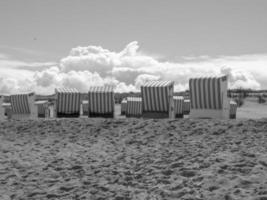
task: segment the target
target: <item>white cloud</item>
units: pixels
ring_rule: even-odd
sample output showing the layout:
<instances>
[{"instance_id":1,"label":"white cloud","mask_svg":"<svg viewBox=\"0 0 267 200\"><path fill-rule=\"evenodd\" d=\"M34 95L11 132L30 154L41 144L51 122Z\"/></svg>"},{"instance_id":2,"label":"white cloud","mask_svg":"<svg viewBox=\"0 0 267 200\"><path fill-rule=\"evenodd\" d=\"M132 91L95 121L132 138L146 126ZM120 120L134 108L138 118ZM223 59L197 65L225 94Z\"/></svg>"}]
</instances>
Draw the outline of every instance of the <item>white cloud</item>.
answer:
<instances>
[{"instance_id":1,"label":"white cloud","mask_svg":"<svg viewBox=\"0 0 267 200\"><path fill-rule=\"evenodd\" d=\"M51 63L28 63L4 59L0 59L0 73L4 63L11 63L9 70L14 70L6 72L4 76L0 75L0 83L3 87L0 87L0 92L16 92L21 90L25 90L25 88L32 89L39 93L53 93L55 87L74 87L85 93L91 85L113 85L117 92L134 91L139 90L141 84L148 80L171 80L176 82L175 90L180 91L188 88L188 81L190 77L209 76L224 74L228 74L230 78L229 85L232 89L241 87L246 88L258 89L267 87L267 55L222 56L215 58L210 58L209 56L189 57L185 57L183 61L179 62L158 61L154 56L144 54L143 51L139 51L139 44L135 41L130 43L120 52L114 52L103 48L99 46L77 47L72 49L67 57L61 59L59 64ZM22 66L32 66L30 69ZM39 71L34 71L34 69L39 69Z\"/></svg>"}]
</instances>

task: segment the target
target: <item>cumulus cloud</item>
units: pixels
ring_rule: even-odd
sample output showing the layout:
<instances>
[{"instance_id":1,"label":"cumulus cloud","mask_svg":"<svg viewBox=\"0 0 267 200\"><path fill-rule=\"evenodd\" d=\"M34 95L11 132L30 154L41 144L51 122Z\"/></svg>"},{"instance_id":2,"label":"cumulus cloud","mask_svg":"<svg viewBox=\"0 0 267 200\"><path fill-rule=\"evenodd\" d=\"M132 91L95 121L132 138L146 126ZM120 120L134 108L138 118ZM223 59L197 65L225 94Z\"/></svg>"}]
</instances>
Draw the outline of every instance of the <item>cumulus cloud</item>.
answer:
<instances>
[{"instance_id":1,"label":"cumulus cloud","mask_svg":"<svg viewBox=\"0 0 267 200\"><path fill-rule=\"evenodd\" d=\"M121 52L114 52L99 46L78 47L71 49L69 55L61 59L58 64L48 65L43 69L39 67L36 71L32 70L36 64L32 63L23 63L27 66L32 66L31 69L21 67L16 69L18 74L22 72L28 76L16 77L8 76L7 72L5 76L0 76L0 92L15 92L28 89L34 90L39 93L53 93L55 87L74 87L78 89L82 92L86 92L91 85L113 85L116 92L138 91L143 83L149 80L170 80L175 81L175 90L179 91L188 89L188 81L190 77L211 76L225 74L229 75L229 88L237 88L266 89L267 83L267 71L265 70L267 63L267 55L222 56L214 58L208 56L192 57L184 57L182 61L176 62L172 61L160 61L156 58L139 50L139 44L135 41L130 43ZM12 71L16 65L13 61ZM11 61L5 60L5 63L12 63ZM1 56L0 58L0 73L1 71Z\"/></svg>"}]
</instances>

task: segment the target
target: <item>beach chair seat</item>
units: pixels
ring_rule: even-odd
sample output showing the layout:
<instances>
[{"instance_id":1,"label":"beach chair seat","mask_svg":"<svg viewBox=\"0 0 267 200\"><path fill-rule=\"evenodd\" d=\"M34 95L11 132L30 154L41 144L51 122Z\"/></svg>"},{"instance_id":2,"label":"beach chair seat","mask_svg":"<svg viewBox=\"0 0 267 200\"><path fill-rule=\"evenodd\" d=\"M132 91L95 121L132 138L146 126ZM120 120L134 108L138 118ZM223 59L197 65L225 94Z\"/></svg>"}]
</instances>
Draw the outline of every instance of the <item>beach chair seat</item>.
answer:
<instances>
[{"instance_id":1,"label":"beach chair seat","mask_svg":"<svg viewBox=\"0 0 267 200\"><path fill-rule=\"evenodd\" d=\"M174 110L175 118L183 118L184 113L183 111L184 97L180 96L175 96L173 97L174 101Z\"/></svg>"},{"instance_id":2,"label":"beach chair seat","mask_svg":"<svg viewBox=\"0 0 267 200\"><path fill-rule=\"evenodd\" d=\"M141 86L142 108L142 116L145 118L174 118L174 107L173 98L174 82L170 81L150 81Z\"/></svg>"},{"instance_id":3,"label":"beach chair seat","mask_svg":"<svg viewBox=\"0 0 267 200\"><path fill-rule=\"evenodd\" d=\"M113 87L111 86L95 86L90 88L88 92L88 102L89 100L88 109L88 116L91 117L95 117L112 118L114 117L115 103Z\"/></svg>"},{"instance_id":4,"label":"beach chair seat","mask_svg":"<svg viewBox=\"0 0 267 200\"><path fill-rule=\"evenodd\" d=\"M127 103L127 99L123 99L121 103L121 115L125 115L126 113Z\"/></svg>"},{"instance_id":5,"label":"beach chair seat","mask_svg":"<svg viewBox=\"0 0 267 200\"><path fill-rule=\"evenodd\" d=\"M237 107L237 103L234 101L230 101L230 119L236 119Z\"/></svg>"},{"instance_id":6,"label":"beach chair seat","mask_svg":"<svg viewBox=\"0 0 267 200\"><path fill-rule=\"evenodd\" d=\"M75 118L80 116L81 100L81 94L77 89L71 88L56 88L55 91L55 97L54 114L51 114L55 117L62 118ZM51 106L50 104L50 108L51 110Z\"/></svg>"},{"instance_id":7,"label":"beach chair seat","mask_svg":"<svg viewBox=\"0 0 267 200\"><path fill-rule=\"evenodd\" d=\"M230 101L227 96L227 87L228 83L227 80L227 76L222 76L218 77L198 78L190 79L189 83L190 93L190 100L191 104L190 113L190 118L208 118L229 119L229 115Z\"/></svg>"},{"instance_id":8,"label":"beach chair seat","mask_svg":"<svg viewBox=\"0 0 267 200\"><path fill-rule=\"evenodd\" d=\"M126 117L134 117L138 118L142 116L142 98L140 97L127 97L126 112Z\"/></svg>"}]
</instances>

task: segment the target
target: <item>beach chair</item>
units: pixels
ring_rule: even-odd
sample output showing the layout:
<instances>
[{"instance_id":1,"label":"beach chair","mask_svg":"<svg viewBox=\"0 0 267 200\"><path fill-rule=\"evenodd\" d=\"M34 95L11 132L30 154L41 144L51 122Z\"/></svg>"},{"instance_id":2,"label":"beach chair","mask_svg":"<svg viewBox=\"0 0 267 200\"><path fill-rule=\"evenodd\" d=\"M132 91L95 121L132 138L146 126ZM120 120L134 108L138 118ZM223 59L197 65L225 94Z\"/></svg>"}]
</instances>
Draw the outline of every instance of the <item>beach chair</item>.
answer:
<instances>
[{"instance_id":1,"label":"beach chair","mask_svg":"<svg viewBox=\"0 0 267 200\"><path fill-rule=\"evenodd\" d=\"M125 115L127 106L127 100L125 99L123 99L121 103L121 115Z\"/></svg>"},{"instance_id":2,"label":"beach chair","mask_svg":"<svg viewBox=\"0 0 267 200\"><path fill-rule=\"evenodd\" d=\"M140 97L127 97L126 113L126 117L134 117L138 118L142 116L142 98Z\"/></svg>"},{"instance_id":3,"label":"beach chair","mask_svg":"<svg viewBox=\"0 0 267 200\"><path fill-rule=\"evenodd\" d=\"M84 116L88 116L89 112L88 114L88 100L83 100L82 103L82 115Z\"/></svg>"},{"instance_id":4,"label":"beach chair","mask_svg":"<svg viewBox=\"0 0 267 200\"><path fill-rule=\"evenodd\" d=\"M10 103L11 105L10 118L15 119L37 119L38 117L38 109L36 105L35 104L35 93L29 93L27 94L20 94L10 95Z\"/></svg>"},{"instance_id":5,"label":"beach chair","mask_svg":"<svg viewBox=\"0 0 267 200\"><path fill-rule=\"evenodd\" d=\"M174 110L175 118L183 118L184 113L183 111L184 97L180 96L175 96L173 97L174 103Z\"/></svg>"},{"instance_id":6,"label":"beach chair","mask_svg":"<svg viewBox=\"0 0 267 200\"><path fill-rule=\"evenodd\" d=\"M34 103L37 107L38 118L43 118L50 117L48 116L50 115L46 114L48 107L49 102L45 100L41 100L39 101L35 101L35 103Z\"/></svg>"},{"instance_id":7,"label":"beach chair","mask_svg":"<svg viewBox=\"0 0 267 200\"><path fill-rule=\"evenodd\" d=\"M229 119L230 101L227 96L227 84L228 86L227 76L220 76L222 77L204 78L198 78L190 79L189 83L191 108L190 109L190 118L212 118L225 119Z\"/></svg>"},{"instance_id":8,"label":"beach chair","mask_svg":"<svg viewBox=\"0 0 267 200\"><path fill-rule=\"evenodd\" d=\"M5 108L3 104L4 104L4 96L2 95L0 95L0 120L4 120L6 118L5 113Z\"/></svg>"},{"instance_id":9,"label":"beach chair","mask_svg":"<svg viewBox=\"0 0 267 200\"><path fill-rule=\"evenodd\" d=\"M183 108L183 114L185 115L189 115L190 111L190 99L184 99Z\"/></svg>"},{"instance_id":10,"label":"beach chair","mask_svg":"<svg viewBox=\"0 0 267 200\"><path fill-rule=\"evenodd\" d=\"M96 86L94 87L90 87L88 94L88 102L89 100L88 109L88 116L90 117L94 117L113 118L114 116L114 111L115 103L113 87L111 86Z\"/></svg>"},{"instance_id":11,"label":"beach chair","mask_svg":"<svg viewBox=\"0 0 267 200\"><path fill-rule=\"evenodd\" d=\"M72 88L59 88L55 89L55 102L53 106L55 108L52 108L52 105L49 105L49 109L51 109L55 110L51 112L51 116L60 118L64 117L65 118L71 118L78 117L80 116L81 100L81 96L80 92L76 89Z\"/></svg>"},{"instance_id":12,"label":"beach chair","mask_svg":"<svg viewBox=\"0 0 267 200\"><path fill-rule=\"evenodd\" d=\"M141 86L142 107L142 116L145 118L174 118L174 105L173 98L174 82L168 81L150 81Z\"/></svg>"},{"instance_id":13,"label":"beach chair","mask_svg":"<svg viewBox=\"0 0 267 200\"><path fill-rule=\"evenodd\" d=\"M237 103L234 101L230 101L230 119L236 119L237 107Z\"/></svg>"}]
</instances>

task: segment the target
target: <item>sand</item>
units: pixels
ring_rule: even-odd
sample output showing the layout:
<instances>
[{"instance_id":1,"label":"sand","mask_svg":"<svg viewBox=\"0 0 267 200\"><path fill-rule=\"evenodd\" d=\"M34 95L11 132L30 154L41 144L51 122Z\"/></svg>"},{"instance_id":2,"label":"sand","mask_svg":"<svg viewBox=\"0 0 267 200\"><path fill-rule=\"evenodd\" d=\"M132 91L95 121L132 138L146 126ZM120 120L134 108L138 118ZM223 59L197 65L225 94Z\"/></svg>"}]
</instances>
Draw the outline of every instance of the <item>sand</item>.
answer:
<instances>
[{"instance_id":1,"label":"sand","mask_svg":"<svg viewBox=\"0 0 267 200\"><path fill-rule=\"evenodd\" d=\"M267 118L267 103L259 104L257 98L246 98L243 106L238 108L237 111L237 118L240 119L250 118L250 119L254 118L253 119Z\"/></svg>"},{"instance_id":2,"label":"sand","mask_svg":"<svg viewBox=\"0 0 267 200\"><path fill-rule=\"evenodd\" d=\"M118 200L129 199L185 199L222 200L240 199L267 200L267 120L236 120L228 121L206 120L149 120L127 119L106 120L102 119L64 119L60 120L14 121L0 122L0 200L35 199L114 199Z\"/></svg>"}]
</instances>

